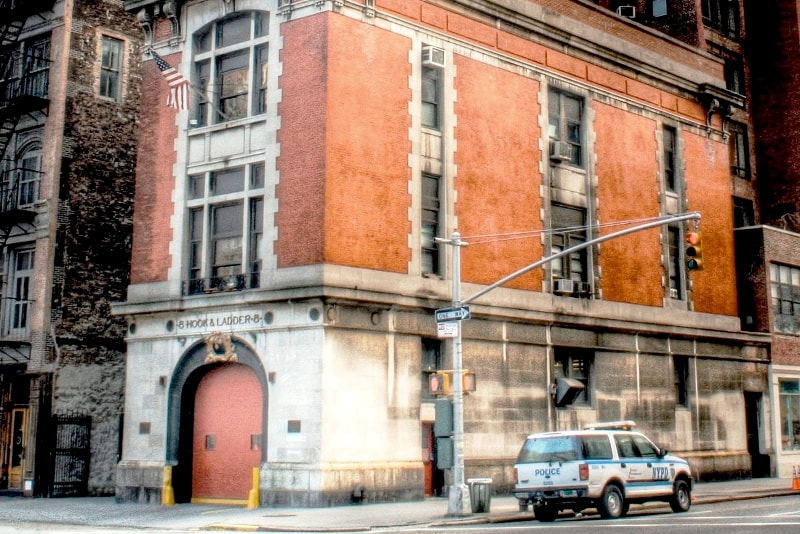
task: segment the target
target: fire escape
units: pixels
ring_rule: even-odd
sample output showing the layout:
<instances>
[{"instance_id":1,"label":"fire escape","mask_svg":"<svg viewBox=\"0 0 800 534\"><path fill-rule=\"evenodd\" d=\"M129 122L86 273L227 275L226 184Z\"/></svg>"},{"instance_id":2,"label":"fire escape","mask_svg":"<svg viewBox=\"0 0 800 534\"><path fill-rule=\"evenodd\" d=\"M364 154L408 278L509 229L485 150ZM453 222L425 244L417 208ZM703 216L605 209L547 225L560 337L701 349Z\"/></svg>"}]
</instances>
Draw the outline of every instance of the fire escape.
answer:
<instances>
[{"instance_id":1,"label":"fire escape","mask_svg":"<svg viewBox=\"0 0 800 534\"><path fill-rule=\"evenodd\" d=\"M27 116L37 119L48 113L49 41L45 47L28 47L20 38L26 23L30 17L51 11L55 0L0 0L0 160L0 250L4 249L12 232L27 233L33 231L35 215L34 202L38 197L39 169L26 169L18 163L16 154L6 154L21 119ZM0 344L0 365L22 363L30 359L30 341L3 340Z\"/></svg>"}]
</instances>

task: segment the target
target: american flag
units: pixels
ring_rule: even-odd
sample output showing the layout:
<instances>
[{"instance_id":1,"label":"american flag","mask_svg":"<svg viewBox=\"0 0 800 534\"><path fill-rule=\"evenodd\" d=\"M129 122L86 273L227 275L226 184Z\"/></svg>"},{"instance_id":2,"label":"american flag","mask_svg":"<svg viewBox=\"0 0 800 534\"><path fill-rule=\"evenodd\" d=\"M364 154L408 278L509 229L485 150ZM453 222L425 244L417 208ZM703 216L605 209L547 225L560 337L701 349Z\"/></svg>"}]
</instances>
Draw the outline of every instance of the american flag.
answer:
<instances>
[{"instance_id":1,"label":"american flag","mask_svg":"<svg viewBox=\"0 0 800 534\"><path fill-rule=\"evenodd\" d=\"M189 91L190 85L187 79L153 50L149 50L161 73L167 81L170 89L170 93L167 97L166 104L171 107L180 110L184 110L188 108Z\"/></svg>"}]
</instances>

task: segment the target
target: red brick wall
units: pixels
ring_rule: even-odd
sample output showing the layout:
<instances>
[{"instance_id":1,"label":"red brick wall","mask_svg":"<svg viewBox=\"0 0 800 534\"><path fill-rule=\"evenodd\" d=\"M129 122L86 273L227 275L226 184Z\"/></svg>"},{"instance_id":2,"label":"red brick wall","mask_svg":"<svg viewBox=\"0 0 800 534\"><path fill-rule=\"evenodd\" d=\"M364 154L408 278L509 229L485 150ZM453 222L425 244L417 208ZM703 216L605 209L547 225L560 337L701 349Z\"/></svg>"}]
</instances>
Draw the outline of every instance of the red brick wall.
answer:
<instances>
[{"instance_id":1,"label":"red brick wall","mask_svg":"<svg viewBox=\"0 0 800 534\"><path fill-rule=\"evenodd\" d=\"M325 153L328 94L326 83L327 40L328 32L326 15L292 21L281 26L285 45L281 53L281 60L286 66L279 80L283 96L279 109L281 128L278 133L280 152L277 163L280 176L276 190L279 206L276 221L279 231L275 247L279 267L321 263L323 259L324 225Z\"/></svg>"},{"instance_id":2,"label":"red brick wall","mask_svg":"<svg viewBox=\"0 0 800 534\"><path fill-rule=\"evenodd\" d=\"M656 133L657 125L654 120L595 102L594 107L595 115L594 128L596 136L598 215L600 223L637 220L660 215ZM661 261L661 228L654 228L602 243L599 262L603 275L602 279L603 299L614 301L622 301L653 306L661 306L664 293L662 278L664 271ZM620 226L602 230L603 235L618 231Z\"/></svg>"},{"instance_id":3,"label":"red brick wall","mask_svg":"<svg viewBox=\"0 0 800 534\"><path fill-rule=\"evenodd\" d=\"M704 135L694 135L688 132L683 132L688 211L700 211L702 218L699 226L703 236L704 255L704 270L691 273L695 311L737 316L737 295L733 236L733 216L731 196L731 183L727 146Z\"/></svg>"},{"instance_id":4,"label":"red brick wall","mask_svg":"<svg viewBox=\"0 0 800 534\"><path fill-rule=\"evenodd\" d=\"M283 61L287 68L281 78L284 100L281 105L282 127L279 138L281 144L278 224L279 236L276 246L280 267L323 262L406 273L410 254L408 246L410 196L408 192L410 173L408 162L410 117L408 113L410 64L408 58L410 43L407 39L337 15L323 14L284 24Z\"/></svg>"},{"instance_id":5,"label":"red brick wall","mask_svg":"<svg viewBox=\"0 0 800 534\"><path fill-rule=\"evenodd\" d=\"M411 99L409 51L411 42L406 38L345 17L330 15L331 34L327 59L329 63L329 128L327 156L325 242L325 257L328 262L403 273L407 272L411 253L408 246L410 197L409 192L410 171L408 154L412 151L408 133L412 122L407 110Z\"/></svg>"},{"instance_id":6,"label":"red brick wall","mask_svg":"<svg viewBox=\"0 0 800 534\"><path fill-rule=\"evenodd\" d=\"M559 14L572 18L587 26L593 27L605 33L620 37L634 44L656 51L667 59L677 61L693 68L714 74L722 80L723 76L722 63L696 53L684 46L670 43L653 31L642 31L637 27L610 15L606 16L606 10L568 0L544 0L537 3L550 14L552 20L556 20ZM449 12L420 0L376 0L376 6L402 16L440 29L486 46L496 47L503 42L501 38L502 32L494 28L493 24L485 25L459 14ZM697 28L693 28L688 34L693 35Z\"/></svg>"},{"instance_id":7,"label":"red brick wall","mask_svg":"<svg viewBox=\"0 0 800 534\"><path fill-rule=\"evenodd\" d=\"M458 97L455 104L457 151L455 155L458 223L462 237L536 230L542 228L540 187L542 180L539 168L541 154L538 142L541 136L538 120L540 109L538 102L539 82L459 56L455 56L456 76L455 87ZM540 235L523 240L501 241L484 244L474 242L462 251L462 280L488 284L540 259L543 254ZM507 285L513 287L540 290L542 273L539 269Z\"/></svg>"},{"instance_id":8,"label":"red brick wall","mask_svg":"<svg viewBox=\"0 0 800 534\"><path fill-rule=\"evenodd\" d=\"M153 61L146 61L143 66L141 90L143 95L140 115L135 206L136 216L134 222L132 249L131 283L135 284L167 280L167 272L171 262L169 245L173 237L170 219L173 213L172 194L174 186L173 166L176 160L174 141L178 132L175 122L175 109L165 106L165 96L168 91L166 82ZM174 66L181 64L181 54L172 54L164 57L167 62Z\"/></svg>"}]
</instances>

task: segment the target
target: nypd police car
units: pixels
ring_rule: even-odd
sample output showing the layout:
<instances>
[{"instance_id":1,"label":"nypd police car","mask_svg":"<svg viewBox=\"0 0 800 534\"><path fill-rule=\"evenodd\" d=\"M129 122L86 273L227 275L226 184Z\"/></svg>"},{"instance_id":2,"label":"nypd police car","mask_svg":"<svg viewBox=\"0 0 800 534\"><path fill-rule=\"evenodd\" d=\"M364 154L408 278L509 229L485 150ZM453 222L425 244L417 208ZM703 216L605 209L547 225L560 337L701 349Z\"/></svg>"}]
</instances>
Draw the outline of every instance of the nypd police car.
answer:
<instances>
[{"instance_id":1,"label":"nypd police car","mask_svg":"<svg viewBox=\"0 0 800 534\"><path fill-rule=\"evenodd\" d=\"M519 500L521 511L532 503L535 517L541 521L554 521L561 510L571 510L576 513L588 508L595 508L603 518L617 518L626 515L631 504L649 501L667 501L674 512L685 512L690 509L693 480L689 464L685 460L669 454L655 445L641 433L630 430L635 423L626 421L593 425L584 430L540 433L527 436L515 465L515 495Z\"/></svg>"}]
</instances>

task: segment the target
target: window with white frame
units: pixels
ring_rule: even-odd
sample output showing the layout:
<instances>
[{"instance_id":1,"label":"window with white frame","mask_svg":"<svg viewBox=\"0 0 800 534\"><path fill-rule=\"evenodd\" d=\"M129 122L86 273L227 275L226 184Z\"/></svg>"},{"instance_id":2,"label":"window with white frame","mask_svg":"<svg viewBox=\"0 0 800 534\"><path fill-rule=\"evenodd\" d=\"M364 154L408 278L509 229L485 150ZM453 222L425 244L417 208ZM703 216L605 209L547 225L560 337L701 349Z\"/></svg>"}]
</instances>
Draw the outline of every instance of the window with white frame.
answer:
<instances>
[{"instance_id":1,"label":"window with white frame","mask_svg":"<svg viewBox=\"0 0 800 534\"><path fill-rule=\"evenodd\" d=\"M441 130L441 96L442 92L441 69L434 67L422 67L422 126L430 129Z\"/></svg>"},{"instance_id":2,"label":"window with white frame","mask_svg":"<svg viewBox=\"0 0 800 534\"><path fill-rule=\"evenodd\" d=\"M6 315L4 323L6 335L25 335L29 334L32 303L32 283L34 279L34 249L22 249L13 251L10 255L10 270L7 289L5 311Z\"/></svg>"},{"instance_id":3,"label":"window with white frame","mask_svg":"<svg viewBox=\"0 0 800 534\"><path fill-rule=\"evenodd\" d=\"M219 123L266 113L267 90L269 23L269 13L257 11L244 11L216 21L194 34L194 60L195 82L202 96L194 109L195 125L205 125Z\"/></svg>"},{"instance_id":4,"label":"window with white frame","mask_svg":"<svg viewBox=\"0 0 800 534\"><path fill-rule=\"evenodd\" d=\"M559 90L550 89L548 100L548 134L550 145L549 149L551 161L556 160L575 166L583 166L583 135L582 131L583 113L583 99Z\"/></svg>"},{"instance_id":5,"label":"window with white frame","mask_svg":"<svg viewBox=\"0 0 800 534\"><path fill-rule=\"evenodd\" d=\"M784 378L779 380L780 425L781 431L782 450L800 450L800 380Z\"/></svg>"},{"instance_id":6,"label":"window with white frame","mask_svg":"<svg viewBox=\"0 0 800 534\"><path fill-rule=\"evenodd\" d=\"M103 35L101 38L102 43L99 85L99 95L116 101L121 98L123 57L124 43L122 40Z\"/></svg>"},{"instance_id":7,"label":"window with white frame","mask_svg":"<svg viewBox=\"0 0 800 534\"><path fill-rule=\"evenodd\" d=\"M264 195L264 164L260 163L196 174L189 176L187 205L189 222L188 263L189 277L185 290L186 294L192 294L239 290L258 287L261 268L261 260L258 252L263 239Z\"/></svg>"},{"instance_id":8,"label":"window with white frame","mask_svg":"<svg viewBox=\"0 0 800 534\"><path fill-rule=\"evenodd\" d=\"M800 334L800 268L782 264L770 263L770 270L771 302L774 318L775 330L780 332Z\"/></svg>"},{"instance_id":9,"label":"window with white frame","mask_svg":"<svg viewBox=\"0 0 800 534\"><path fill-rule=\"evenodd\" d=\"M587 241L586 218L586 211L582 208L556 204L552 204L551 209L551 223L552 227L551 242L551 255L583 243ZM578 296L589 291L589 283L587 269L587 249L585 248L551 261L550 266L554 293L570 296Z\"/></svg>"}]
</instances>

